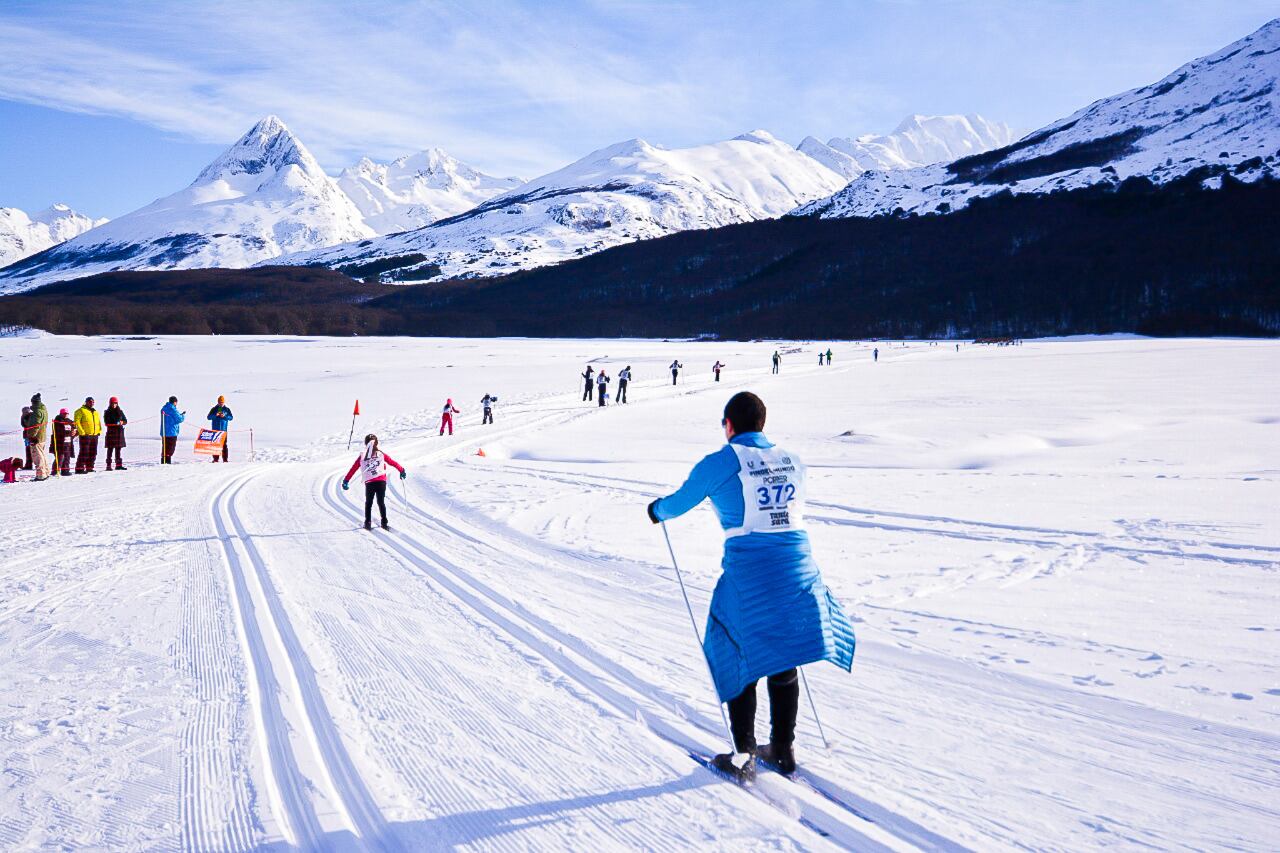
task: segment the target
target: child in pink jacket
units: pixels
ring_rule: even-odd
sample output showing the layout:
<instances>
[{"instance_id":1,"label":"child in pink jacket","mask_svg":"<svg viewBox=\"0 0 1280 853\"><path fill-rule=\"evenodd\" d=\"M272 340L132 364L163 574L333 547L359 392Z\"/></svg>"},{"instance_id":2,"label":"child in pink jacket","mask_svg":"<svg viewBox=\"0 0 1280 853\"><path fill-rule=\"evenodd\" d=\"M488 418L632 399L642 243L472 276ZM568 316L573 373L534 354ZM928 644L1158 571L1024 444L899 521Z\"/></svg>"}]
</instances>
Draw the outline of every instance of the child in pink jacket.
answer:
<instances>
[{"instance_id":1,"label":"child in pink jacket","mask_svg":"<svg viewBox=\"0 0 1280 853\"><path fill-rule=\"evenodd\" d=\"M407 473L401 465L379 450L377 436L369 433L365 439L365 450L355 461L342 481L342 489L349 489L349 482L358 470L361 470L365 486L365 519L364 526L366 530L372 529L371 520L371 512L373 503L376 498L381 518L381 528L389 529L385 503L388 465L399 471L401 481L407 477Z\"/></svg>"}]
</instances>

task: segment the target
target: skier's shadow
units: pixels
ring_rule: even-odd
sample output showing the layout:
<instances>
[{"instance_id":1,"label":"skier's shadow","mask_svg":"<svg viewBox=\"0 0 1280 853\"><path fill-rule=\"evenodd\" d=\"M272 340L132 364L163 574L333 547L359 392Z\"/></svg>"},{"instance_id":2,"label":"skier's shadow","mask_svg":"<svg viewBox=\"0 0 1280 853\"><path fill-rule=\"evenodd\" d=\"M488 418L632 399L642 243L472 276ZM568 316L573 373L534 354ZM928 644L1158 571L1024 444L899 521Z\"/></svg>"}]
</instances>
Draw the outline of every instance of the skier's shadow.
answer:
<instances>
[{"instance_id":1,"label":"skier's shadow","mask_svg":"<svg viewBox=\"0 0 1280 853\"><path fill-rule=\"evenodd\" d=\"M678 794L707 786L728 784L708 771L697 769L688 775L669 782L632 788L497 808L462 812L430 819L389 825L385 847L398 847L404 850L436 850L451 849L488 839L561 822L567 813L655 797ZM368 839L358 839L347 831L326 834L323 847L330 850L366 850L371 846ZM280 842L255 848L273 853L296 852L296 847ZM630 822L636 815L604 816L601 824Z\"/></svg>"}]
</instances>

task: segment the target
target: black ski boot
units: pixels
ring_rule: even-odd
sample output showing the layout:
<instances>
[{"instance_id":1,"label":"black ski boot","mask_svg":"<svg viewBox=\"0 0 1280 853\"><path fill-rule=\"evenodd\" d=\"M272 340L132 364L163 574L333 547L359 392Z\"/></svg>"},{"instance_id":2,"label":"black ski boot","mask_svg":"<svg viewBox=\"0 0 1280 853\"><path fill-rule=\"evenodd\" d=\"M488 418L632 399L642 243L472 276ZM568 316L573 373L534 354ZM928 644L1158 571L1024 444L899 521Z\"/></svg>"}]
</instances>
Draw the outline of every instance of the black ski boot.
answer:
<instances>
[{"instance_id":1,"label":"black ski boot","mask_svg":"<svg viewBox=\"0 0 1280 853\"><path fill-rule=\"evenodd\" d=\"M372 530L372 526L371 521L365 521L364 524L364 529L368 530Z\"/></svg>"},{"instance_id":2,"label":"black ski boot","mask_svg":"<svg viewBox=\"0 0 1280 853\"><path fill-rule=\"evenodd\" d=\"M780 774L789 776L795 772L797 766L794 756L792 744L778 744L772 742L757 749L756 755L761 762L775 768Z\"/></svg>"},{"instance_id":3,"label":"black ski boot","mask_svg":"<svg viewBox=\"0 0 1280 853\"><path fill-rule=\"evenodd\" d=\"M740 785L748 785L755 781L756 773L756 764L755 755L751 753L728 753L716 755L712 760L712 766L719 771L733 779Z\"/></svg>"},{"instance_id":4,"label":"black ski boot","mask_svg":"<svg viewBox=\"0 0 1280 853\"><path fill-rule=\"evenodd\" d=\"M381 522L381 528L385 530L390 530L389 522L385 518Z\"/></svg>"}]
</instances>

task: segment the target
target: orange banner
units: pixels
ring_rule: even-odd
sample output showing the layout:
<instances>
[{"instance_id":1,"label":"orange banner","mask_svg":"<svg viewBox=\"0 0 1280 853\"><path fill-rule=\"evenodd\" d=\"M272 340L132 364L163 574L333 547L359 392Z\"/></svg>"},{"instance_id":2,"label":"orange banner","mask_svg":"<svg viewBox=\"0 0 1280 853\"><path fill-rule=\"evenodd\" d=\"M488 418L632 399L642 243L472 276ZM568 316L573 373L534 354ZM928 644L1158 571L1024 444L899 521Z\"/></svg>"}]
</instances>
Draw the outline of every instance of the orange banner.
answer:
<instances>
[{"instance_id":1,"label":"orange banner","mask_svg":"<svg viewBox=\"0 0 1280 853\"><path fill-rule=\"evenodd\" d=\"M222 431L202 428L199 432L194 447L194 453L215 456L220 456L226 440L226 432Z\"/></svg>"}]
</instances>

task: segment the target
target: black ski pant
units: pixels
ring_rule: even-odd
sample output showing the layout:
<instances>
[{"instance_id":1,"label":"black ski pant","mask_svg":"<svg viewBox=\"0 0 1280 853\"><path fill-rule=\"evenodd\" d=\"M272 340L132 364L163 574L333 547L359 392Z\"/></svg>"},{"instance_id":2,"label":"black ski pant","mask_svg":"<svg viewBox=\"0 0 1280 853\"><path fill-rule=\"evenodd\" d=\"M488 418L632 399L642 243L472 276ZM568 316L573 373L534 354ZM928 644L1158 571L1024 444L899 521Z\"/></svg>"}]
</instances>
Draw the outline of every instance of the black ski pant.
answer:
<instances>
[{"instance_id":1,"label":"black ski pant","mask_svg":"<svg viewBox=\"0 0 1280 853\"><path fill-rule=\"evenodd\" d=\"M770 702L771 742L781 745L790 745L794 740L798 710L800 689L798 670L794 668L767 677L767 688ZM754 752L757 745L755 736L756 696L757 682L752 682L736 697L728 702L728 709L736 752Z\"/></svg>"},{"instance_id":2,"label":"black ski pant","mask_svg":"<svg viewBox=\"0 0 1280 853\"><path fill-rule=\"evenodd\" d=\"M598 399L598 406L602 407L606 405L606 392L604 386L601 386L600 393Z\"/></svg>"},{"instance_id":3,"label":"black ski pant","mask_svg":"<svg viewBox=\"0 0 1280 853\"><path fill-rule=\"evenodd\" d=\"M583 401L588 401L593 399L593 383L591 380L587 380L585 385L584 392Z\"/></svg>"},{"instance_id":4,"label":"black ski pant","mask_svg":"<svg viewBox=\"0 0 1280 853\"><path fill-rule=\"evenodd\" d=\"M370 524L372 508L375 498L377 502L381 520L386 523L387 519L385 500L387 485L387 480L380 480L365 483L365 522Z\"/></svg>"},{"instance_id":5,"label":"black ski pant","mask_svg":"<svg viewBox=\"0 0 1280 853\"><path fill-rule=\"evenodd\" d=\"M624 380L619 383L617 399L617 403L627 403L626 394L628 382Z\"/></svg>"},{"instance_id":6,"label":"black ski pant","mask_svg":"<svg viewBox=\"0 0 1280 853\"><path fill-rule=\"evenodd\" d=\"M162 452L162 464L172 464L172 457L176 451L177 441L177 436L166 436L161 438L163 443Z\"/></svg>"},{"instance_id":7,"label":"black ski pant","mask_svg":"<svg viewBox=\"0 0 1280 853\"><path fill-rule=\"evenodd\" d=\"M719 382L720 380L720 370L715 370L714 373L715 382Z\"/></svg>"},{"instance_id":8,"label":"black ski pant","mask_svg":"<svg viewBox=\"0 0 1280 853\"><path fill-rule=\"evenodd\" d=\"M672 370L673 381L673 385L677 384L678 371L676 370Z\"/></svg>"},{"instance_id":9,"label":"black ski pant","mask_svg":"<svg viewBox=\"0 0 1280 853\"><path fill-rule=\"evenodd\" d=\"M491 408L484 408L483 412L482 425L487 424L493 424L493 417Z\"/></svg>"}]
</instances>

